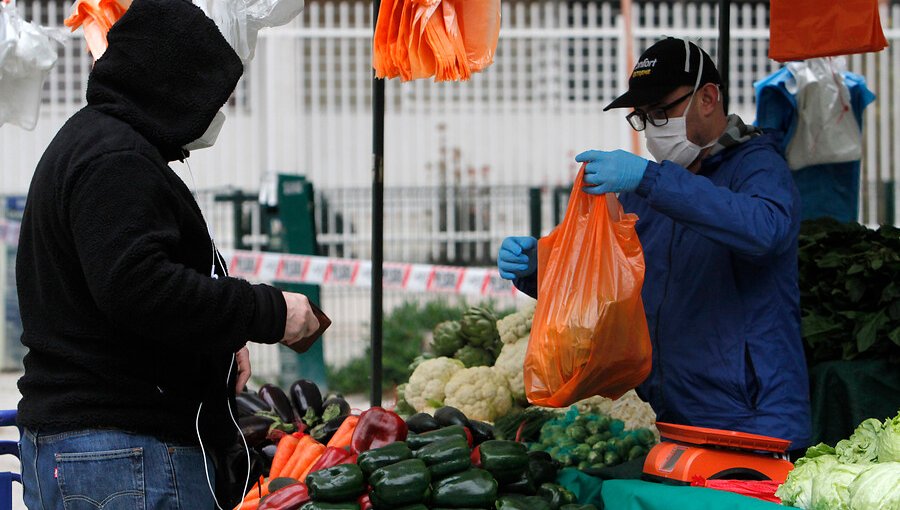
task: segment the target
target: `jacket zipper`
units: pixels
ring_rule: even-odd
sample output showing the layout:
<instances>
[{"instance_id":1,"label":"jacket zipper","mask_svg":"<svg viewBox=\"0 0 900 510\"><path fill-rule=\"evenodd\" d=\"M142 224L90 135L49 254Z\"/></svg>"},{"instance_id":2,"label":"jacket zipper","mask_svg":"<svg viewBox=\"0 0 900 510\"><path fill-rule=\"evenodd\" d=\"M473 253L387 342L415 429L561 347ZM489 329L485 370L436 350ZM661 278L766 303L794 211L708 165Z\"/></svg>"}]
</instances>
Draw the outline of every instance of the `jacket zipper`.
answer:
<instances>
[{"instance_id":1,"label":"jacket zipper","mask_svg":"<svg viewBox=\"0 0 900 510\"><path fill-rule=\"evenodd\" d=\"M660 335L661 311L664 303L667 297L672 270L672 265L675 230L675 223L673 219L672 224L668 255L667 272L663 295L657 310L656 321L655 349L656 349L657 368L659 375L658 379L659 381L660 409L665 409L665 382L663 368Z\"/></svg>"}]
</instances>

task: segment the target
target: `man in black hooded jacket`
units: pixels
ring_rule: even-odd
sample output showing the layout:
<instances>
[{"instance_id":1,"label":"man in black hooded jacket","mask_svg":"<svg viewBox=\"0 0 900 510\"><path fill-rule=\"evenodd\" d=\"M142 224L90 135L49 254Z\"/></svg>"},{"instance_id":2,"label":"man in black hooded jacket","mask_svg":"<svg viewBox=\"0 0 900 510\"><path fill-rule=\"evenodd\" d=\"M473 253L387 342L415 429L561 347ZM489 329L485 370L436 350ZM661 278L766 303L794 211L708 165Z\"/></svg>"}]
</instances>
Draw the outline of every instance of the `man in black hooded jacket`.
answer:
<instances>
[{"instance_id":1,"label":"man in black hooded jacket","mask_svg":"<svg viewBox=\"0 0 900 510\"><path fill-rule=\"evenodd\" d=\"M213 509L211 489L215 473L199 445L201 441L207 452L231 445L238 438L229 411L235 391L249 376L246 341L290 344L314 332L319 326L305 297L227 277L217 258L204 219L189 190L167 164L188 155L182 147L201 137L234 89L243 71L242 63L212 21L186 0L136 0L108 33L108 49L92 68L87 87L87 106L72 116L49 145L34 174L22 224L16 272L26 354L17 419L24 430L21 443L25 500L30 509L55 509L88 502L107 510L149 508Z\"/></svg>"}]
</instances>

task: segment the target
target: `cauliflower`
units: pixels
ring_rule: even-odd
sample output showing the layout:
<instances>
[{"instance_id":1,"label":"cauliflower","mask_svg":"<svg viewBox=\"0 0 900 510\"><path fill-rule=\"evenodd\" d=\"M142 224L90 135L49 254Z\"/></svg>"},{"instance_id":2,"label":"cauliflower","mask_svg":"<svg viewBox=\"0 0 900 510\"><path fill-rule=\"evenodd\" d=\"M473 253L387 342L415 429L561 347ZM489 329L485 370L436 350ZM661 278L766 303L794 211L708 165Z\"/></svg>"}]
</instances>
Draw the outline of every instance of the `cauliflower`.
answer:
<instances>
[{"instance_id":1,"label":"cauliflower","mask_svg":"<svg viewBox=\"0 0 900 510\"><path fill-rule=\"evenodd\" d=\"M528 344L528 336L520 338L516 343L505 343L497 359L493 368L507 380L513 397L520 403L527 403L525 392L524 379L524 365Z\"/></svg>"},{"instance_id":2,"label":"cauliflower","mask_svg":"<svg viewBox=\"0 0 900 510\"><path fill-rule=\"evenodd\" d=\"M498 418L507 414L513 406L513 399L506 378L489 367L475 367L457 371L451 378L444 389L446 396L444 405L455 407L461 411L470 419L491 422Z\"/></svg>"},{"instance_id":3,"label":"cauliflower","mask_svg":"<svg viewBox=\"0 0 900 510\"><path fill-rule=\"evenodd\" d=\"M423 412L427 409L442 407L445 396L445 387L453 375L466 367L458 360L445 357L440 357L433 359L425 360L415 368L405 389L405 399L418 412Z\"/></svg>"},{"instance_id":4,"label":"cauliflower","mask_svg":"<svg viewBox=\"0 0 900 510\"><path fill-rule=\"evenodd\" d=\"M497 327L501 341L504 345L516 343L523 338L527 338L530 334L536 304L536 300L525 306L522 310L506 316L497 322Z\"/></svg>"}]
</instances>

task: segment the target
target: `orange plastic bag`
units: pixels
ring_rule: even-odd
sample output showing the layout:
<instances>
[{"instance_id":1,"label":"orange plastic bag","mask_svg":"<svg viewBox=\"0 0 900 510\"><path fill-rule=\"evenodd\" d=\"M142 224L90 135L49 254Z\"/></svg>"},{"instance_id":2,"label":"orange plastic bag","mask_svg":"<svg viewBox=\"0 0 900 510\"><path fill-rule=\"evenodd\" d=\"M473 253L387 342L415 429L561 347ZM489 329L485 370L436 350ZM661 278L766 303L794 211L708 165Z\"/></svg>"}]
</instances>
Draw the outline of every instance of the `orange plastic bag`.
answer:
<instances>
[{"instance_id":1,"label":"orange plastic bag","mask_svg":"<svg viewBox=\"0 0 900 510\"><path fill-rule=\"evenodd\" d=\"M81 26L90 52L95 60L102 56L108 45L106 36L112 25L122 17L131 4L131 0L77 0L74 5L72 14L64 21L65 26L74 31Z\"/></svg>"},{"instance_id":2,"label":"orange plastic bag","mask_svg":"<svg viewBox=\"0 0 900 510\"><path fill-rule=\"evenodd\" d=\"M821 57L880 51L887 46L881 23L877 0L845 0L833 1L811 0L771 0L770 13L770 39L769 58L783 62Z\"/></svg>"},{"instance_id":3,"label":"orange plastic bag","mask_svg":"<svg viewBox=\"0 0 900 510\"><path fill-rule=\"evenodd\" d=\"M641 294L645 268L642 248L635 231L636 215L624 213L614 194L592 196L581 191L583 166L577 177L563 221L553 232L538 241L538 298L524 368L524 381L528 400L534 404L549 407L563 407L588 397L599 395L614 399L640 384L650 372L652 350Z\"/></svg>"},{"instance_id":4,"label":"orange plastic bag","mask_svg":"<svg viewBox=\"0 0 900 510\"><path fill-rule=\"evenodd\" d=\"M461 81L470 79L472 73L483 70L492 63L499 37L500 23L500 0L383 0L380 6L373 42L373 66L377 78L388 78L400 77L403 81L433 77L437 81Z\"/></svg>"}]
</instances>

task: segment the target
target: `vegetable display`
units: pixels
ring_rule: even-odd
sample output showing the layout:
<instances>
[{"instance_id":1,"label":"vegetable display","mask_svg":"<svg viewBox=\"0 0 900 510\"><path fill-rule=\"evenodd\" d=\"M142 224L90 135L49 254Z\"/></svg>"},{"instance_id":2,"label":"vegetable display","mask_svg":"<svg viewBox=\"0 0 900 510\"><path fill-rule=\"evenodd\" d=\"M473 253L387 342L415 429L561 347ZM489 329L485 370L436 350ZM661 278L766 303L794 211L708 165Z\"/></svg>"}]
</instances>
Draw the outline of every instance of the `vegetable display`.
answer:
<instances>
[{"instance_id":1,"label":"vegetable display","mask_svg":"<svg viewBox=\"0 0 900 510\"><path fill-rule=\"evenodd\" d=\"M867 419L859 425L850 438L842 440L833 448L823 443L808 449L805 456L798 460L786 480L775 493L785 505L810 510L849 510L900 509L900 464L894 456L900 447L900 412L896 417L885 420Z\"/></svg>"},{"instance_id":2,"label":"vegetable display","mask_svg":"<svg viewBox=\"0 0 900 510\"><path fill-rule=\"evenodd\" d=\"M348 416L344 423L355 423L349 439L342 440L343 446L324 445L309 435L297 432L283 435L278 439L269 478L263 478L250 490L236 510L318 510L341 509L376 510L506 509L597 510L591 505L578 505L573 494L555 483L560 465L545 452L528 452L524 443L493 439L493 429L489 424L473 420L458 409L444 406L435 416L423 414L410 417L408 422L389 410L374 407L358 416ZM338 430L331 441L349 434Z\"/></svg>"},{"instance_id":3,"label":"vegetable display","mask_svg":"<svg viewBox=\"0 0 900 510\"><path fill-rule=\"evenodd\" d=\"M900 281L896 276L900 271L900 230L892 226L882 226L876 231L855 223L842 223L829 219L803 222L799 238L799 286L801 293L802 332L811 362L843 359L876 358L900 360Z\"/></svg>"}]
</instances>

